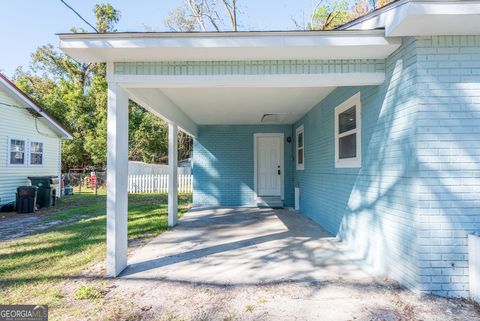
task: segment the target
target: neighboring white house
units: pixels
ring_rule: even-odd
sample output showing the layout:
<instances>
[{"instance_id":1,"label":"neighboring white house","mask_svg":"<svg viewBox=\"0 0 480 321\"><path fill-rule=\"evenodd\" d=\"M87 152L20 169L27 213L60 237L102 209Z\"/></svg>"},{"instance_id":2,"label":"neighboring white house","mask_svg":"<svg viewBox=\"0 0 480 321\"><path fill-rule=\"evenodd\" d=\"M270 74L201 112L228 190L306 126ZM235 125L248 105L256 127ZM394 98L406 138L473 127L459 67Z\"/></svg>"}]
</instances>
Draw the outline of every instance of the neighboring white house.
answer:
<instances>
[{"instance_id":1,"label":"neighboring white house","mask_svg":"<svg viewBox=\"0 0 480 321\"><path fill-rule=\"evenodd\" d=\"M8 79L0 73L0 205L15 200L16 187L29 184L28 176L51 175L59 176L61 172L61 139L71 139L72 135L59 123L34 102Z\"/></svg>"}]
</instances>

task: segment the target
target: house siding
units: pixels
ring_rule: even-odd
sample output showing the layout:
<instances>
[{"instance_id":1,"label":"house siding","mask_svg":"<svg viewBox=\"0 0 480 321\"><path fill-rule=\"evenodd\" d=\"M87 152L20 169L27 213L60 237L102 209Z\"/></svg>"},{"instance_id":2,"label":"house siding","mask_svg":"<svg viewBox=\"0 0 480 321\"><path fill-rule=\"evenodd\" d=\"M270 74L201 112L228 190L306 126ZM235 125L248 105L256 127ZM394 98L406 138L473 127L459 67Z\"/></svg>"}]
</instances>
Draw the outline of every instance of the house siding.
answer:
<instances>
[{"instance_id":1,"label":"house siding","mask_svg":"<svg viewBox=\"0 0 480 321\"><path fill-rule=\"evenodd\" d=\"M305 129L305 170L295 171L295 183L300 185L300 210L332 233L352 246L365 261L367 269L374 273L389 275L411 288L416 288L418 283L416 217L416 201L414 192L416 171L415 152L415 120L417 105L416 98L415 39L409 38L404 40L404 44L386 60L386 82L380 86L338 88L310 111L305 117L295 124L293 130L303 124ZM361 126L362 164L361 168L335 168L334 109L357 92L361 94Z\"/></svg>"},{"instance_id":2,"label":"house siding","mask_svg":"<svg viewBox=\"0 0 480 321\"><path fill-rule=\"evenodd\" d=\"M35 123L35 119L26 109L3 105L0 105L0 117L2 124L0 127L0 204L15 200L16 187L23 185L30 185L29 181L26 177L37 175L58 175L60 170L60 139L57 134L50 129L41 119L37 120L38 132ZM8 140L9 136L29 139L44 142L44 164L41 166L8 166ZM0 90L0 102L15 106L24 106L18 101L1 89Z\"/></svg>"},{"instance_id":3,"label":"house siding","mask_svg":"<svg viewBox=\"0 0 480 321\"><path fill-rule=\"evenodd\" d=\"M256 206L254 199L254 133L283 133L285 138L284 145L284 189L285 193L284 202L287 206L293 205L293 166L292 143L286 143L286 137L292 137L292 125L257 125L237 125L233 126L200 126L198 136L194 139L193 148L193 173L194 177L193 190L193 200L194 206Z\"/></svg>"},{"instance_id":4,"label":"house siding","mask_svg":"<svg viewBox=\"0 0 480 321\"><path fill-rule=\"evenodd\" d=\"M116 62L114 65L114 73L118 75L228 75L252 75L275 74L310 74L333 73L363 73L368 72L373 73L377 72L382 73L385 71L385 61L382 59L355 59L343 60L340 59L336 60L266 60L244 61L187 61L157 62Z\"/></svg>"},{"instance_id":5,"label":"house siding","mask_svg":"<svg viewBox=\"0 0 480 321\"><path fill-rule=\"evenodd\" d=\"M466 297L468 293L468 277L467 234L480 231L480 36L437 36L417 38L417 49L418 69L417 78L419 105L417 127L418 180L419 250L419 262L422 290L445 296L459 296Z\"/></svg>"}]
</instances>

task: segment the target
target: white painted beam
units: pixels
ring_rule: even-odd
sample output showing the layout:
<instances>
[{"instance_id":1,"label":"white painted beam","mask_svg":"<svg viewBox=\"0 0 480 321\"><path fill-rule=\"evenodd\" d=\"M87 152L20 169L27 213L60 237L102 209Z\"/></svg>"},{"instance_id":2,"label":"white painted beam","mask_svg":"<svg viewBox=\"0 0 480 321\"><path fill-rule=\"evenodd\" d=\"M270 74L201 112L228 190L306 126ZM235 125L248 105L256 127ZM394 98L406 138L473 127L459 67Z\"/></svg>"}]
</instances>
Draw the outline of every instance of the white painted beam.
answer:
<instances>
[{"instance_id":1,"label":"white painted beam","mask_svg":"<svg viewBox=\"0 0 480 321\"><path fill-rule=\"evenodd\" d=\"M178 220L178 177L177 173L178 169L178 142L177 138L178 134L178 130L177 125L173 124L169 124L168 127L168 171L169 175L168 184L168 226L172 227L176 225Z\"/></svg>"},{"instance_id":2,"label":"white painted beam","mask_svg":"<svg viewBox=\"0 0 480 321\"><path fill-rule=\"evenodd\" d=\"M107 275L113 277L117 276L124 270L127 265L128 227L128 193L127 189L128 177L128 98L127 93L114 82L108 82L108 104L107 127L107 239Z\"/></svg>"},{"instance_id":3,"label":"white painted beam","mask_svg":"<svg viewBox=\"0 0 480 321\"><path fill-rule=\"evenodd\" d=\"M126 89L128 92L132 100L136 101L140 105L164 120L169 123L178 125L183 131L194 137L197 136L198 130L197 124L193 121L159 89L153 88L140 88L134 88ZM116 79L118 80L118 75Z\"/></svg>"}]
</instances>

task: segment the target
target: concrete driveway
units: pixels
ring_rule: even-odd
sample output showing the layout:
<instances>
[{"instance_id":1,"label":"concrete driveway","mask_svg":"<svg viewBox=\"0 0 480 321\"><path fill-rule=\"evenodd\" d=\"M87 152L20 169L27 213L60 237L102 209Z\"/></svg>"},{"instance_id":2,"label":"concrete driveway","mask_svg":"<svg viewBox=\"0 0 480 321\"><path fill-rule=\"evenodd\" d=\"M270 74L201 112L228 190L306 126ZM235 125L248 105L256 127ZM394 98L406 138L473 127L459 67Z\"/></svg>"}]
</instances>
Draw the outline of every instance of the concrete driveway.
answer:
<instances>
[{"instance_id":1,"label":"concrete driveway","mask_svg":"<svg viewBox=\"0 0 480 321\"><path fill-rule=\"evenodd\" d=\"M244 285L264 283L279 283L289 281L303 281L310 282L347 279L356 280L370 278L367 274L361 271L356 263L356 259L347 252L343 245L325 231L322 227L298 212L285 209L229 208L220 209L190 210L175 228L162 234L135 252L129 261L129 266L122 274L122 279L153 280L162 280L178 282L191 282L212 285Z\"/></svg>"},{"instance_id":2,"label":"concrete driveway","mask_svg":"<svg viewBox=\"0 0 480 321\"><path fill-rule=\"evenodd\" d=\"M130 320L241 321L318 321L343 321L347 320L370 321L426 320L439 321L480 321L480 316L473 305L464 301L417 295L386 279L374 279L357 268L357 260L344 249L343 245L314 222L298 212L286 210L258 209L225 209L194 210L186 214L177 227L160 235L145 246L136 250L129 261L130 265L119 278L112 280L105 299L113 305L115 311L122 307L128 310Z\"/></svg>"}]
</instances>

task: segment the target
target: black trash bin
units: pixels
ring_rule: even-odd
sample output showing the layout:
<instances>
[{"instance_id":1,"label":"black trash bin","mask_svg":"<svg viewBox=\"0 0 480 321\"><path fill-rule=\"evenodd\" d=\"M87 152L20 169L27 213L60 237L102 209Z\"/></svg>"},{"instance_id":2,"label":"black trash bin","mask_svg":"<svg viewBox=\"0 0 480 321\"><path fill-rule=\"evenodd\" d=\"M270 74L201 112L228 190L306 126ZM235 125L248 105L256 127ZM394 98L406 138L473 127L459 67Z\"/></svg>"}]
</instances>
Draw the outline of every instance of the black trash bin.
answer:
<instances>
[{"instance_id":1,"label":"black trash bin","mask_svg":"<svg viewBox=\"0 0 480 321\"><path fill-rule=\"evenodd\" d=\"M16 203L17 213L33 213L35 210L35 205L37 200L37 196L38 186L21 186L17 188Z\"/></svg>"},{"instance_id":2,"label":"black trash bin","mask_svg":"<svg viewBox=\"0 0 480 321\"><path fill-rule=\"evenodd\" d=\"M39 208L54 206L55 205L56 189L58 185L59 179L58 181L58 176L32 176L27 178L31 181L31 184L38 187L37 198L37 204Z\"/></svg>"}]
</instances>

